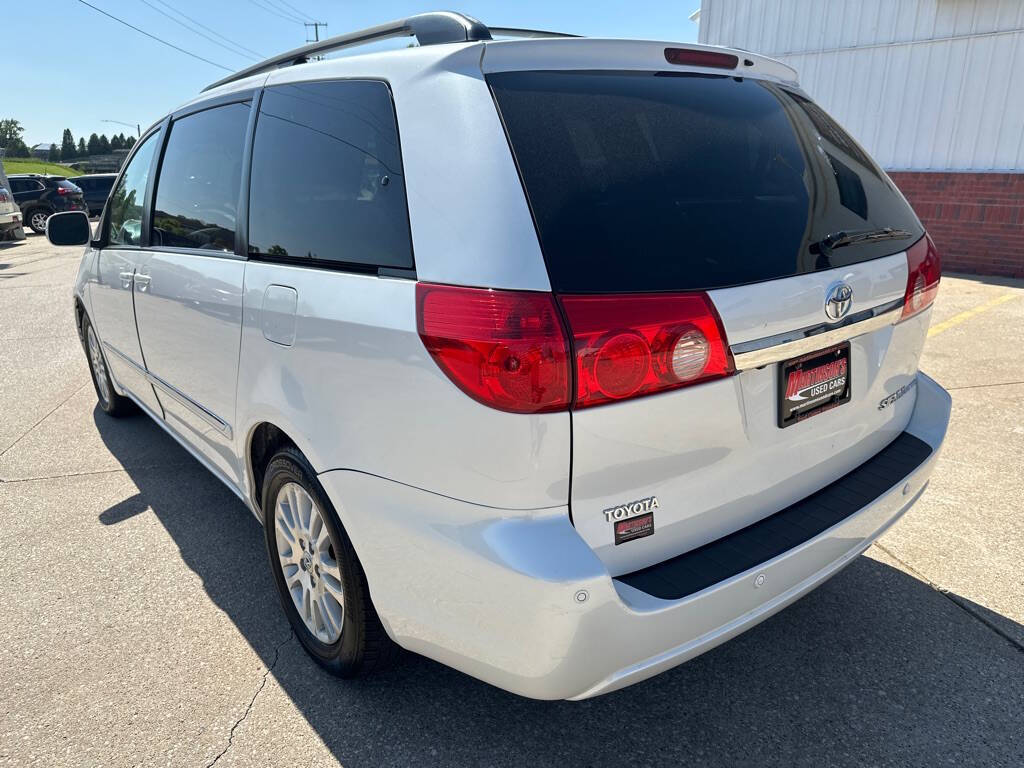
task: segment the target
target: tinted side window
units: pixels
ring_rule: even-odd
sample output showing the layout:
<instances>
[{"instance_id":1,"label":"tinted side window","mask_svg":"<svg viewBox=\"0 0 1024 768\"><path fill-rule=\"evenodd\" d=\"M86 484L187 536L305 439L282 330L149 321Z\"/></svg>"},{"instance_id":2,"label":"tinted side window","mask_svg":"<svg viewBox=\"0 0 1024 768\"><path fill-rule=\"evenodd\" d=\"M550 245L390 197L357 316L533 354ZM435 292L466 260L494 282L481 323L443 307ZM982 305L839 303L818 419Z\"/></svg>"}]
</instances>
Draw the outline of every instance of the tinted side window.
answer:
<instances>
[{"instance_id":1,"label":"tinted side window","mask_svg":"<svg viewBox=\"0 0 1024 768\"><path fill-rule=\"evenodd\" d=\"M411 267L413 263L396 123L388 87L380 81L349 81L303 83L269 88L264 93L256 129L251 172L249 252L270 257L335 262L357 265Z\"/></svg>"},{"instance_id":2,"label":"tinted side window","mask_svg":"<svg viewBox=\"0 0 1024 768\"><path fill-rule=\"evenodd\" d=\"M108 244L113 246L120 245L138 245L140 240L144 200L153 153L159 142L160 131L147 138L135 154L110 197L109 207Z\"/></svg>"},{"instance_id":3,"label":"tinted side window","mask_svg":"<svg viewBox=\"0 0 1024 768\"><path fill-rule=\"evenodd\" d=\"M234 251L235 228L245 136L250 108L248 103L242 103L209 109L180 119L172 123L158 178L154 204L152 245L227 251Z\"/></svg>"}]
</instances>

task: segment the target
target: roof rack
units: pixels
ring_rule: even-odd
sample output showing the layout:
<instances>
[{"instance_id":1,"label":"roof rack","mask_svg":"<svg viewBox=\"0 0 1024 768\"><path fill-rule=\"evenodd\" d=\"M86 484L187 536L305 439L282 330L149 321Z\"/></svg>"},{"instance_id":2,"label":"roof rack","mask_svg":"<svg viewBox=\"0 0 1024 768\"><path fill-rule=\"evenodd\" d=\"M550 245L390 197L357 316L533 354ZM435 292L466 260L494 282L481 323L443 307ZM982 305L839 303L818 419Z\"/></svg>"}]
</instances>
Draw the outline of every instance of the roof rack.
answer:
<instances>
[{"instance_id":1,"label":"roof rack","mask_svg":"<svg viewBox=\"0 0 1024 768\"><path fill-rule=\"evenodd\" d=\"M267 59L217 81L204 88L202 92L254 75L282 67L305 63L313 56L328 52L362 45L381 40L398 37L415 37L421 46L445 43L480 41L492 40L492 35L539 38L576 37L572 35L553 32L513 28L489 28L478 20L460 13L443 11L419 14L365 29L317 41Z\"/></svg>"}]
</instances>

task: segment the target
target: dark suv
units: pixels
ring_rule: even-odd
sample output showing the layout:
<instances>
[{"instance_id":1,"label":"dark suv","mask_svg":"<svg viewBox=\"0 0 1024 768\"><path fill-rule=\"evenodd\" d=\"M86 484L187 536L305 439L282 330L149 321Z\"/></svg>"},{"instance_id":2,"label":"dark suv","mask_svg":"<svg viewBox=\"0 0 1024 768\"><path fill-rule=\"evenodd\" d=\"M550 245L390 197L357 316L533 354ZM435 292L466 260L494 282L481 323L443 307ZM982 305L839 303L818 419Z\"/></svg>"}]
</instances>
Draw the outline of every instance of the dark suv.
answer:
<instances>
[{"instance_id":1,"label":"dark suv","mask_svg":"<svg viewBox=\"0 0 1024 768\"><path fill-rule=\"evenodd\" d=\"M87 206L81 189L64 177L33 174L16 174L8 176L15 201L21 209L24 221L36 234L45 234L46 219L53 213L67 211L87 211Z\"/></svg>"},{"instance_id":2,"label":"dark suv","mask_svg":"<svg viewBox=\"0 0 1024 768\"><path fill-rule=\"evenodd\" d=\"M67 180L78 186L82 190L88 209L89 216L100 216L117 175L116 173L105 173L103 174L94 174L72 177Z\"/></svg>"}]
</instances>

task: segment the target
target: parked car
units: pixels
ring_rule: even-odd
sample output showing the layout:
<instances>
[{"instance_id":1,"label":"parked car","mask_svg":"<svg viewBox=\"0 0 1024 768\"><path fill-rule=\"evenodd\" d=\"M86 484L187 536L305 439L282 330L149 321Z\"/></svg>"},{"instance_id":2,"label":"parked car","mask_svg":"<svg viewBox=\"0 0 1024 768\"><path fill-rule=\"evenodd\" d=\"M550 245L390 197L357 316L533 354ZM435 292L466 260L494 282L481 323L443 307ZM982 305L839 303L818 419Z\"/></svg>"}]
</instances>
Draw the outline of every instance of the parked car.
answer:
<instances>
[{"instance_id":1,"label":"parked car","mask_svg":"<svg viewBox=\"0 0 1024 768\"><path fill-rule=\"evenodd\" d=\"M33 174L13 174L8 177L11 183L15 201L19 206L25 223L37 234L44 234L47 219L55 212L86 211L87 209L81 189L61 176Z\"/></svg>"},{"instance_id":2,"label":"parked car","mask_svg":"<svg viewBox=\"0 0 1024 768\"><path fill-rule=\"evenodd\" d=\"M117 176L117 173L102 173L71 177L67 179L82 190L85 201L88 207L89 216L100 216Z\"/></svg>"},{"instance_id":3,"label":"parked car","mask_svg":"<svg viewBox=\"0 0 1024 768\"><path fill-rule=\"evenodd\" d=\"M20 231L22 225L21 212L14 200L13 195L10 190L10 183L4 172L2 161L0 161L0 243Z\"/></svg>"},{"instance_id":4,"label":"parked car","mask_svg":"<svg viewBox=\"0 0 1024 768\"><path fill-rule=\"evenodd\" d=\"M940 278L939 254L916 216L884 172L799 86L792 68L752 53L678 43L564 38L497 40L475 19L431 13L291 51L218 82L147 130L122 169L74 290L75 314L102 411L115 417L137 405L232 490L264 525L269 562L283 608L309 655L341 677L378 669L400 645L520 695L583 699L638 682L702 653L779 611L850 563L909 508L926 488L947 429L951 398L918 367ZM295 64L366 38L415 34L419 47ZM61 245L89 241L86 217L64 213L50 220L50 238Z\"/></svg>"}]
</instances>

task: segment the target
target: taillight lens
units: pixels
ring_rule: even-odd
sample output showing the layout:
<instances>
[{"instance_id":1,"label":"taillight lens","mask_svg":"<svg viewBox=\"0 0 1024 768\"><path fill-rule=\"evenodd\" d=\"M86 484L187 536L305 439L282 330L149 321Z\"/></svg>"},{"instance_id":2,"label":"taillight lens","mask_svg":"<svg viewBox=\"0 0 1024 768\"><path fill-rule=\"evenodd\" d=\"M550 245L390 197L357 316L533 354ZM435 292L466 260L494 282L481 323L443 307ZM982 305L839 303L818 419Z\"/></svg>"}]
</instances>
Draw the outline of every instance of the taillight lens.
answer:
<instances>
[{"instance_id":1,"label":"taillight lens","mask_svg":"<svg viewBox=\"0 0 1024 768\"><path fill-rule=\"evenodd\" d=\"M676 388L732 374L733 366L720 320L706 293L598 296L566 296L560 298L571 331L576 361L575 408L581 408Z\"/></svg>"},{"instance_id":2,"label":"taillight lens","mask_svg":"<svg viewBox=\"0 0 1024 768\"><path fill-rule=\"evenodd\" d=\"M10 202L10 198L8 194L6 189L0 187L0 203L5 203Z\"/></svg>"},{"instance_id":3,"label":"taillight lens","mask_svg":"<svg viewBox=\"0 0 1024 768\"><path fill-rule=\"evenodd\" d=\"M73 195L77 194L81 191L77 188L70 188L58 186L56 191L59 196Z\"/></svg>"},{"instance_id":4,"label":"taillight lens","mask_svg":"<svg viewBox=\"0 0 1024 768\"><path fill-rule=\"evenodd\" d=\"M930 236L926 234L907 250L908 276L901 320L909 318L921 312L932 304L937 294L941 275L941 261L937 250Z\"/></svg>"},{"instance_id":5,"label":"taillight lens","mask_svg":"<svg viewBox=\"0 0 1024 768\"><path fill-rule=\"evenodd\" d=\"M418 332L425 346L444 373L464 392L485 405L508 412L533 413L567 409L570 397L569 345L553 296L548 293L504 291L417 283Z\"/></svg>"}]
</instances>

